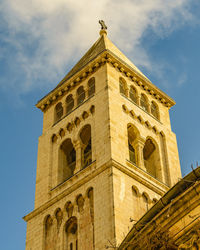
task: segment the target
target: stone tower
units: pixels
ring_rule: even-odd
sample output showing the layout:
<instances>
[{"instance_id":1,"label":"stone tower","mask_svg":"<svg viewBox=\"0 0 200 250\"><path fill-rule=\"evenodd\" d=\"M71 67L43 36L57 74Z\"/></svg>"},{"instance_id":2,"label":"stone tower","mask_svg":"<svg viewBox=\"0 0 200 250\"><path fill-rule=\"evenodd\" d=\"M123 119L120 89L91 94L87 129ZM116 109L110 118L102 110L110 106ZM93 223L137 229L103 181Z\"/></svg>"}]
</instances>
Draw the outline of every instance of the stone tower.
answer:
<instances>
[{"instance_id":1,"label":"stone tower","mask_svg":"<svg viewBox=\"0 0 200 250\"><path fill-rule=\"evenodd\" d=\"M26 250L77 250L103 249L110 244L118 245L130 228L170 187L176 183L181 176L179 159L175 134L171 130L169 114L169 108L175 104L173 100L159 89L108 39L106 29L101 29L100 37L88 51L56 87L35 105L43 111L43 132L39 139L36 183L35 204L34 210L23 218L27 223L27 231Z\"/></svg>"}]
</instances>

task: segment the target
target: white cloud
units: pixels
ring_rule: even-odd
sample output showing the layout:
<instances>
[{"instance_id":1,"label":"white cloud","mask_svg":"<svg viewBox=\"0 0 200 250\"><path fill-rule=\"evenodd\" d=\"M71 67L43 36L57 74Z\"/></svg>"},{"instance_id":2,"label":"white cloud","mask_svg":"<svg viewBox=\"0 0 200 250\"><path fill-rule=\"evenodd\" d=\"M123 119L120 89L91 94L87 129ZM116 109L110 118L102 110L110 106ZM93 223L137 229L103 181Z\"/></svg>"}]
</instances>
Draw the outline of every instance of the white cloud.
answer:
<instances>
[{"instance_id":1,"label":"white cloud","mask_svg":"<svg viewBox=\"0 0 200 250\"><path fill-rule=\"evenodd\" d=\"M137 65L142 65L150 70L152 65L149 61L148 55L141 45L140 41L146 31L150 28L159 36L164 36L175 29L186 21L191 19L192 16L187 9L189 0L126 0L122 1L116 0L84 0L80 1L66 0L34 0L30 1L22 0L3 0L0 6L1 22L1 39L4 49L3 54L0 59L5 61L9 74L6 84L8 84L20 93L32 90L37 87L50 87L55 86L57 82L73 65L80 57L98 38L98 32L100 28L98 22L99 19L104 19L108 26L109 37L124 51L129 53ZM0 83L1 86L5 86L5 78Z\"/></svg>"},{"instance_id":2,"label":"white cloud","mask_svg":"<svg viewBox=\"0 0 200 250\"><path fill-rule=\"evenodd\" d=\"M188 77L186 73L184 72L181 74L180 75L177 83L178 85L179 86L183 86L181 85L185 84L188 79Z\"/></svg>"}]
</instances>

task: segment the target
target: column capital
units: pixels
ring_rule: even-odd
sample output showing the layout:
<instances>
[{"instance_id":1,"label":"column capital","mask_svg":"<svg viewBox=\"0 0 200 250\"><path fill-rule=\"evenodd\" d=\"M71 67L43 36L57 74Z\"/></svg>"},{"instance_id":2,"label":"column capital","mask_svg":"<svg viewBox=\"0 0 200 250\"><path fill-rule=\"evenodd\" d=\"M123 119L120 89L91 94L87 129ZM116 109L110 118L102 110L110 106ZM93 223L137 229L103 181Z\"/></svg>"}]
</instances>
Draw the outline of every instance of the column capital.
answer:
<instances>
[{"instance_id":1,"label":"column capital","mask_svg":"<svg viewBox=\"0 0 200 250\"><path fill-rule=\"evenodd\" d=\"M134 146L140 146L144 147L146 141L145 138L140 136L141 137L137 137L134 142L133 145Z\"/></svg>"},{"instance_id":2,"label":"column capital","mask_svg":"<svg viewBox=\"0 0 200 250\"><path fill-rule=\"evenodd\" d=\"M81 141L79 140L73 140L73 145L76 150L82 147L83 147L83 145Z\"/></svg>"}]
</instances>

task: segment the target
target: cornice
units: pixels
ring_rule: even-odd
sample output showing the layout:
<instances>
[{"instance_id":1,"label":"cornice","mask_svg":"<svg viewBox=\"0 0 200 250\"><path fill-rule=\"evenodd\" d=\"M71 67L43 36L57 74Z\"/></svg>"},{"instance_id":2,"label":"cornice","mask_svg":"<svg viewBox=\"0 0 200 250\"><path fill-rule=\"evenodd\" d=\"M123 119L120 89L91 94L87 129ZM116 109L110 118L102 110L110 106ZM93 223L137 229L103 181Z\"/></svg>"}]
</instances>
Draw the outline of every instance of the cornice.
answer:
<instances>
[{"instance_id":1,"label":"cornice","mask_svg":"<svg viewBox=\"0 0 200 250\"><path fill-rule=\"evenodd\" d=\"M122 242L118 249L120 250L124 249L127 245L128 241L129 242L144 229L145 231L145 227L148 226L148 223L154 222L158 216L162 216L164 214L169 214L169 209L170 203L174 204L177 203L183 199L180 198L187 197L185 196L190 197L186 194L193 192L197 194L199 194L196 189L198 185L200 188L199 184L200 176L200 167L198 167L195 169L177 183L166 193L164 195L151 209L147 211L143 217L134 225ZM182 212L185 213L184 209ZM179 215L180 217L180 212Z\"/></svg>"},{"instance_id":2,"label":"cornice","mask_svg":"<svg viewBox=\"0 0 200 250\"><path fill-rule=\"evenodd\" d=\"M43 111L45 111L62 96L67 93L72 89L79 85L81 82L89 77L100 68L107 63L122 73L126 77L130 80L134 82L141 88L165 106L169 108L175 104L175 101L154 85L149 79L145 77L134 69L121 59L112 52L106 49L94 59L85 66L78 72L69 79L63 79L58 85L58 86L49 93L36 104L36 106Z\"/></svg>"},{"instance_id":3,"label":"cornice","mask_svg":"<svg viewBox=\"0 0 200 250\"><path fill-rule=\"evenodd\" d=\"M69 179L64 182L53 188L50 192L54 196L55 192L60 190L61 192L51 199L39 207L34 210L30 213L23 217L23 219L27 222L60 200L77 189L84 184L90 181L90 180L98 175L107 169L112 167L116 167L124 173L130 176L153 190L160 195L161 195L168 190L168 187L164 184L161 183L155 179L154 178L155 183L159 185L161 187L160 188L153 184L149 177L145 176L144 172L141 173L146 177L144 178L142 177L138 174L124 166L116 161L112 159L107 162L99 167L96 167L96 163L95 161L90 165L84 169L81 170ZM137 171L141 171L139 170L137 169Z\"/></svg>"},{"instance_id":4,"label":"cornice","mask_svg":"<svg viewBox=\"0 0 200 250\"><path fill-rule=\"evenodd\" d=\"M51 190L50 192L53 196L54 191L63 190L58 194L54 197L39 207L37 208L27 215L22 218L27 222L31 219L39 214L43 211L51 206L78 188L82 185L86 183L93 178L111 166L110 161L101 166L101 167L96 168L96 162L94 162L85 168L81 170L71 177L71 178L60 184ZM67 185L70 183L70 186ZM85 173L85 176L81 176L84 175ZM71 183L76 182L73 184Z\"/></svg>"},{"instance_id":5,"label":"cornice","mask_svg":"<svg viewBox=\"0 0 200 250\"><path fill-rule=\"evenodd\" d=\"M148 188L152 190L158 194L162 196L163 194L169 190L169 187L165 184L159 181L150 175L146 172L128 161L127 162L127 166L125 166L121 164L114 160L113 161L113 166L120 170L127 175L138 181L140 183L141 183Z\"/></svg>"}]
</instances>

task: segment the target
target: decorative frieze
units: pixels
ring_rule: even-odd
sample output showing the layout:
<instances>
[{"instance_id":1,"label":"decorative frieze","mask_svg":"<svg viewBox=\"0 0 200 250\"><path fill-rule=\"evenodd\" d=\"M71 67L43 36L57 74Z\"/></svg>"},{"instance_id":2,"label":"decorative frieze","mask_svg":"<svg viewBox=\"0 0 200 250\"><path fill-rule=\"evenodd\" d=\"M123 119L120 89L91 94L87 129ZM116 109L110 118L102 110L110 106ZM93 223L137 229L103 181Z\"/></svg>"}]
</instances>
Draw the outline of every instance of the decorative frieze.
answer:
<instances>
[{"instance_id":1,"label":"decorative frieze","mask_svg":"<svg viewBox=\"0 0 200 250\"><path fill-rule=\"evenodd\" d=\"M164 105L169 108L174 105L166 100L167 99L160 96L163 94L156 89L152 89L146 81L134 71L134 72L130 69L124 67L123 63L118 61L118 59L112 57L106 52L101 55L95 60L88 65L88 67L85 67L84 70L80 71L79 75L77 75L72 79L70 79L62 83L62 84L59 88L55 88L52 94L49 95L35 105L43 111L50 107L57 98L61 96L71 88L75 87L88 77L92 73L93 73L106 63L111 63L109 64L118 70L119 69L123 74L134 82L136 83L142 88L149 94L150 94Z\"/></svg>"},{"instance_id":2,"label":"decorative frieze","mask_svg":"<svg viewBox=\"0 0 200 250\"><path fill-rule=\"evenodd\" d=\"M83 113L79 116L81 117L76 117L73 121L69 122L68 123L65 128L61 128L60 127L59 132L53 134L51 138L51 140L54 144L60 136L61 139L62 138L64 137L67 132L70 133L71 133L74 128L79 126L81 122L82 121L88 118L90 116L88 115L93 115L95 111L95 107L93 104L89 109L88 111L83 111Z\"/></svg>"},{"instance_id":3,"label":"decorative frieze","mask_svg":"<svg viewBox=\"0 0 200 250\"><path fill-rule=\"evenodd\" d=\"M156 125L152 125L149 121L145 121L141 115L136 115L134 111L133 110L129 110L127 106L124 103L122 106L123 111L127 114L130 114L131 117L139 122L143 125L145 125L148 129L152 130L155 134L163 133L161 131L160 133Z\"/></svg>"}]
</instances>

